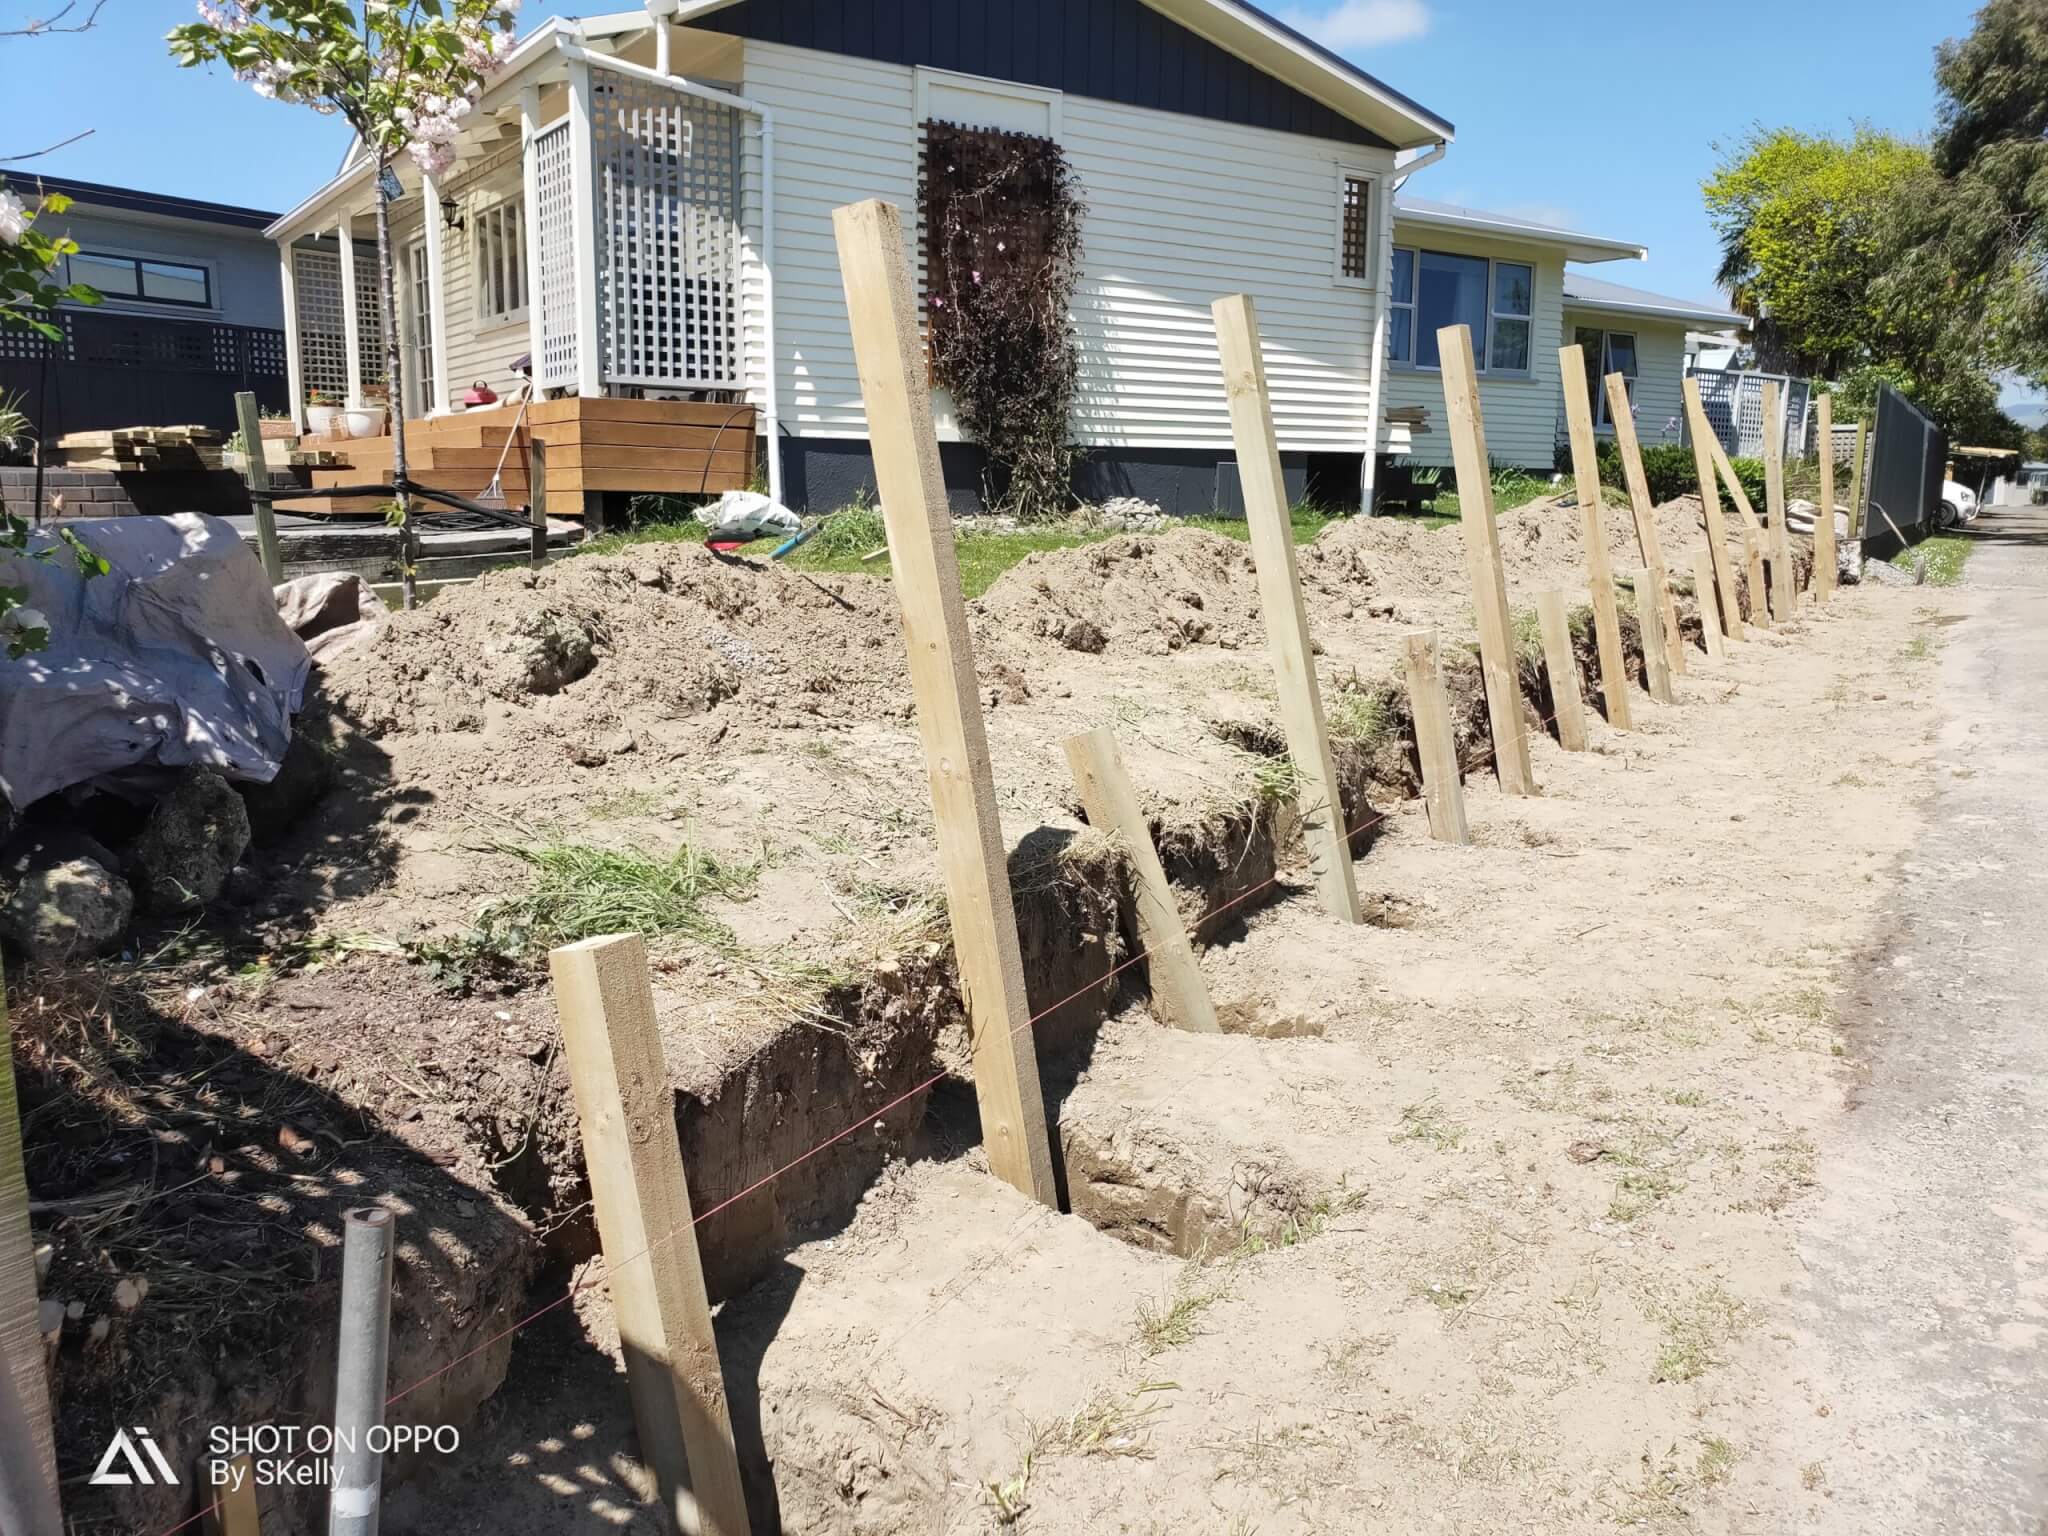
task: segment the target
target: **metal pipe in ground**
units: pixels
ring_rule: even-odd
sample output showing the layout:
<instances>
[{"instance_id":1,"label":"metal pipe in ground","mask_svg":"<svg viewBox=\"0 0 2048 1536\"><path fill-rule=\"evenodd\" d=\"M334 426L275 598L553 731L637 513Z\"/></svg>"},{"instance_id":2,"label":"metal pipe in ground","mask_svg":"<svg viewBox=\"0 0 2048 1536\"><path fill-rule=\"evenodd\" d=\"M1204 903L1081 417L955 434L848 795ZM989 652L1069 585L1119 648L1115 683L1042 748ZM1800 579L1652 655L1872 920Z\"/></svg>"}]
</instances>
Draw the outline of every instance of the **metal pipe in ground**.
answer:
<instances>
[{"instance_id":1,"label":"metal pipe in ground","mask_svg":"<svg viewBox=\"0 0 2048 1536\"><path fill-rule=\"evenodd\" d=\"M390 1304L395 1228L392 1212L377 1206L351 1209L345 1216L328 1536L375 1536L379 1529L382 1461L381 1438L371 1432L382 1429L387 1392Z\"/></svg>"}]
</instances>

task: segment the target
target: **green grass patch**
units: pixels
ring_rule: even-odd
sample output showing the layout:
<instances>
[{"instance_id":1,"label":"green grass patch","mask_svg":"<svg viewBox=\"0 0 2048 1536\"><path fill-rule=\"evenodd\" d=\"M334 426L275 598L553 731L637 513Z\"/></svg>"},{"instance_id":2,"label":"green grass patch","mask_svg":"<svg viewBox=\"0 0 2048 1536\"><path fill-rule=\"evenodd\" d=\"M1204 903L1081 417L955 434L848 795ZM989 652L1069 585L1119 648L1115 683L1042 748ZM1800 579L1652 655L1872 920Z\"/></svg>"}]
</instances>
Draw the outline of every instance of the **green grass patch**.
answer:
<instances>
[{"instance_id":1,"label":"green grass patch","mask_svg":"<svg viewBox=\"0 0 2048 1536\"><path fill-rule=\"evenodd\" d=\"M499 849L520 859L533 872L530 890L501 904L492 915L498 925L525 933L532 948L545 949L606 934L636 931L649 938L676 935L722 945L734 941L729 928L705 911L705 903L714 897L743 898L753 893L759 866L727 860L686 845L665 857L589 844L560 842L525 845L502 843Z\"/></svg>"},{"instance_id":2,"label":"green grass patch","mask_svg":"<svg viewBox=\"0 0 2048 1536\"><path fill-rule=\"evenodd\" d=\"M1962 580L1965 566L1975 546L1975 539L1964 533L1949 532L1934 534L1892 557L1892 564L1908 571L1924 562L1926 584L1939 587L1956 585Z\"/></svg>"},{"instance_id":3,"label":"green grass patch","mask_svg":"<svg viewBox=\"0 0 2048 1536\"><path fill-rule=\"evenodd\" d=\"M1079 530L1058 527L978 530L970 524L962 526L955 540L965 597L980 597L1007 571L1031 555L1079 547L1117 536L1109 530ZM862 558L887 545L880 509L858 502L832 515L815 535L781 562L796 570L888 578L892 574L886 557L868 563ZM571 555L617 555L648 544L703 541L704 529L678 505L656 498L636 499L637 525L576 546ZM1337 517L1305 502L1290 511L1290 527L1297 545L1310 542ZM1243 519L1217 516L1182 519L1176 524L1248 542L1249 526ZM763 538L736 551L742 558L766 558L781 540ZM1431 518L1422 520L1438 527L1455 519Z\"/></svg>"}]
</instances>

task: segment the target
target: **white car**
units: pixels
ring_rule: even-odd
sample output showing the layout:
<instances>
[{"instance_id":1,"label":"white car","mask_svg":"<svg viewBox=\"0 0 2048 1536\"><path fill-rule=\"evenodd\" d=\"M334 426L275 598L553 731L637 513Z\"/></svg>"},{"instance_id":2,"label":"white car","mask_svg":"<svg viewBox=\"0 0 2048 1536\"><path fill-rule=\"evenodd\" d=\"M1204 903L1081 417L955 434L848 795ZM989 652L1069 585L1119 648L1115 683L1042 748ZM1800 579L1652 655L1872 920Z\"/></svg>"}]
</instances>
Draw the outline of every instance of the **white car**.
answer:
<instances>
[{"instance_id":1,"label":"white car","mask_svg":"<svg viewBox=\"0 0 2048 1536\"><path fill-rule=\"evenodd\" d=\"M1976 493L1955 481L1944 481L1942 488L1942 503L1938 516L1939 527L1950 528L1973 521L1978 515L1981 509Z\"/></svg>"}]
</instances>

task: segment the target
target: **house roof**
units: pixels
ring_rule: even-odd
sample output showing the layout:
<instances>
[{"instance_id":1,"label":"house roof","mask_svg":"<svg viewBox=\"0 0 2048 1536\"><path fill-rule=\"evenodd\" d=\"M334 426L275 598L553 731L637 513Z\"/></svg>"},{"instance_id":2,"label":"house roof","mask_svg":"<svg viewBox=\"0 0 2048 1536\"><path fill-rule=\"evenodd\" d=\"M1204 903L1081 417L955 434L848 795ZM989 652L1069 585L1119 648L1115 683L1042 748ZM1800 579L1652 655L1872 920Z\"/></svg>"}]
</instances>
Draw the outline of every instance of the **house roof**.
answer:
<instances>
[{"instance_id":1,"label":"house roof","mask_svg":"<svg viewBox=\"0 0 2048 1536\"><path fill-rule=\"evenodd\" d=\"M1610 282L1567 269L1563 281L1563 295L1566 308L1596 309L1722 329L1748 327L1749 318L1720 306L1662 295Z\"/></svg>"},{"instance_id":2,"label":"house roof","mask_svg":"<svg viewBox=\"0 0 2048 1536\"><path fill-rule=\"evenodd\" d=\"M1569 260L1584 262L1647 259L1647 249L1639 244L1572 230L1557 225L1495 212L1404 196L1395 199L1395 221L1500 236L1531 242L1561 246Z\"/></svg>"},{"instance_id":3,"label":"house roof","mask_svg":"<svg viewBox=\"0 0 2048 1536\"><path fill-rule=\"evenodd\" d=\"M36 184L45 192L64 195L81 205L261 231L277 217L272 212L49 175L27 175L18 172L13 176L17 186Z\"/></svg>"},{"instance_id":4,"label":"house roof","mask_svg":"<svg viewBox=\"0 0 2048 1536\"><path fill-rule=\"evenodd\" d=\"M1144 4L1262 72L1294 88L1403 150L1453 140L1454 124L1245 0L1143 0ZM702 21L743 0L682 0L675 22L685 24Z\"/></svg>"}]
</instances>

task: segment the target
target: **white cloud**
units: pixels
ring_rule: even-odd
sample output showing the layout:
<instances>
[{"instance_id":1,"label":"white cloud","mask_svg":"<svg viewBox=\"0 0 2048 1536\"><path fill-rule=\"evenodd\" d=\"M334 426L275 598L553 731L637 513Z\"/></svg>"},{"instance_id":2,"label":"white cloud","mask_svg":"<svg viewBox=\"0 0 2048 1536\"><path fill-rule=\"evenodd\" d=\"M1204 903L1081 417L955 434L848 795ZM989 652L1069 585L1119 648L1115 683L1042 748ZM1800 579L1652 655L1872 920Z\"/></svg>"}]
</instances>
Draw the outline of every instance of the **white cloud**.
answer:
<instances>
[{"instance_id":1,"label":"white cloud","mask_svg":"<svg viewBox=\"0 0 2048 1536\"><path fill-rule=\"evenodd\" d=\"M1338 0L1337 4L1320 8L1288 7L1278 13L1282 21L1325 46L1340 51L1366 49L1421 36L1428 30L1430 19L1424 0Z\"/></svg>"}]
</instances>

